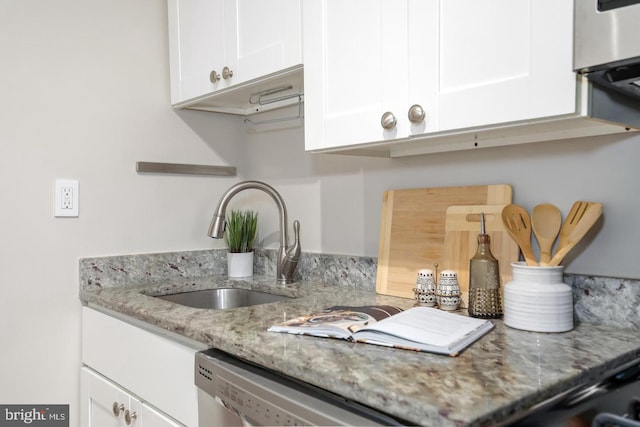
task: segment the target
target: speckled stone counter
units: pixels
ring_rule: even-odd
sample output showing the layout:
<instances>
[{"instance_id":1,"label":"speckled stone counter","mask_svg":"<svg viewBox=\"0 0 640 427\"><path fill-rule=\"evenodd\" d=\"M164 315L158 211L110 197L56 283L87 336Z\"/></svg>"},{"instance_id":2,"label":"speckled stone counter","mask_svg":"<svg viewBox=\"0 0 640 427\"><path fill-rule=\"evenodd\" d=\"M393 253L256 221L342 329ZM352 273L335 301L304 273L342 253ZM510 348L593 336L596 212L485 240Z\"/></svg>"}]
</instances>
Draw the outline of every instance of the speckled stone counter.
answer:
<instances>
[{"instance_id":1,"label":"speckled stone counter","mask_svg":"<svg viewBox=\"0 0 640 427\"><path fill-rule=\"evenodd\" d=\"M457 357L428 354L336 340L267 332L272 324L336 304L360 305L389 304L407 308L414 304L412 300L376 295L374 291L324 283L320 280L301 281L287 287L277 286L271 274L246 280L227 280L224 276L180 277L163 281L155 281L142 275L138 286L105 286L91 282L80 290L81 300L91 306L103 307L219 349L287 375L318 386L405 420L410 424L434 426L487 426L504 424L513 416L569 388L583 384L640 355L640 338L636 330L582 323L569 333L545 334L520 331L506 327L501 321L494 321L496 328ZM230 310L207 310L191 308L158 299L152 296L214 287L238 287L261 290L294 297L285 301Z\"/></svg>"}]
</instances>

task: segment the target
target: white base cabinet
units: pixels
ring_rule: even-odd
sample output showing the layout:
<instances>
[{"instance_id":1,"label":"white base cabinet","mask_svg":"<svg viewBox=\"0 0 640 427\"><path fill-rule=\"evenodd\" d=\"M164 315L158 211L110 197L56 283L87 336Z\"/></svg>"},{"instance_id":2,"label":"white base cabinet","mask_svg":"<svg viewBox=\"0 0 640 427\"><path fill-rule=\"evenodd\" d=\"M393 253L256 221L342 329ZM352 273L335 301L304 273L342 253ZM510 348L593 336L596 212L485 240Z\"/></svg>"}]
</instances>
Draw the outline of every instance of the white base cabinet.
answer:
<instances>
[{"instance_id":1,"label":"white base cabinet","mask_svg":"<svg viewBox=\"0 0 640 427\"><path fill-rule=\"evenodd\" d=\"M207 346L188 345L144 329L143 323L135 324L127 322L91 308L83 307L82 312L83 329L82 338L83 384L81 414L84 426L120 426L124 416L113 418L112 406L114 402L124 405L123 411L136 411L138 418L133 425L139 425L143 415L157 413L169 424L144 424L197 427L198 423L198 395L194 380L194 367L195 353ZM91 424L91 419L103 421Z\"/></svg>"},{"instance_id":2,"label":"white base cabinet","mask_svg":"<svg viewBox=\"0 0 640 427\"><path fill-rule=\"evenodd\" d=\"M184 427L184 425L172 419L145 403L139 398L131 394L112 382L87 367L83 367L81 371L81 426L86 427L122 427L126 426L143 427Z\"/></svg>"}]
</instances>

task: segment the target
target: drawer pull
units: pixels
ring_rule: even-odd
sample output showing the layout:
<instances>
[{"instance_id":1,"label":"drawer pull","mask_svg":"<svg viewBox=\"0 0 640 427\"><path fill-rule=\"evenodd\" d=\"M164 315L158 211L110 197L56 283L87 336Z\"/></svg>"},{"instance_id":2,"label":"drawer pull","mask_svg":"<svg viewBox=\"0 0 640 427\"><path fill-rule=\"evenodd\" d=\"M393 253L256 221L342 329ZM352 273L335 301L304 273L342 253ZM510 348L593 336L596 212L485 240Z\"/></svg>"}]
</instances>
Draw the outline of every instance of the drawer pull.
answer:
<instances>
[{"instance_id":1,"label":"drawer pull","mask_svg":"<svg viewBox=\"0 0 640 427\"><path fill-rule=\"evenodd\" d=\"M210 79L211 83L215 83L219 81L221 77L220 76L215 70L212 70L210 74Z\"/></svg>"},{"instance_id":2,"label":"drawer pull","mask_svg":"<svg viewBox=\"0 0 640 427\"><path fill-rule=\"evenodd\" d=\"M386 112L382 115L381 120L381 124L383 128L383 129L388 130L395 128L397 121L396 117L390 112Z\"/></svg>"},{"instance_id":3,"label":"drawer pull","mask_svg":"<svg viewBox=\"0 0 640 427\"><path fill-rule=\"evenodd\" d=\"M112 410L115 417L119 417L120 416L120 412L123 411L125 407L124 404L118 404L118 402L114 402L112 406Z\"/></svg>"},{"instance_id":4,"label":"drawer pull","mask_svg":"<svg viewBox=\"0 0 640 427\"><path fill-rule=\"evenodd\" d=\"M226 66L223 68L222 75L223 79L227 80L228 79L232 77L233 77L233 70L229 69L230 68Z\"/></svg>"},{"instance_id":5,"label":"drawer pull","mask_svg":"<svg viewBox=\"0 0 640 427\"><path fill-rule=\"evenodd\" d=\"M137 414L135 411L133 412L128 411L130 410L126 410L124 416L126 425L131 425L137 418Z\"/></svg>"},{"instance_id":6,"label":"drawer pull","mask_svg":"<svg viewBox=\"0 0 640 427\"><path fill-rule=\"evenodd\" d=\"M420 105L416 104L412 106L411 106L409 110L408 111L408 118L410 122L417 125L423 122L427 113L425 111Z\"/></svg>"}]
</instances>

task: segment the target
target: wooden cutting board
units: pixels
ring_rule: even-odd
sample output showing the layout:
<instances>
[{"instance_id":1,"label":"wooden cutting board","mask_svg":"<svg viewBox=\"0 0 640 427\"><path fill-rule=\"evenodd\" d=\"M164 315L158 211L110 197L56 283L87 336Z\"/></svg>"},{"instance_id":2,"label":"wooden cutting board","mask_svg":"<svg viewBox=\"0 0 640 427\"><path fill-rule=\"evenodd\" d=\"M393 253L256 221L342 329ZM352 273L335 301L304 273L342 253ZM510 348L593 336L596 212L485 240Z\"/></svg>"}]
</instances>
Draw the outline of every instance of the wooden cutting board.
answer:
<instances>
[{"instance_id":1,"label":"wooden cutting board","mask_svg":"<svg viewBox=\"0 0 640 427\"><path fill-rule=\"evenodd\" d=\"M447 187L393 190L386 191L383 197L376 285L376 291L381 294L412 298L418 272L422 268L434 269L434 264L438 264L438 271L444 270L444 246L446 215L447 210L450 206L467 205L504 205L512 202L512 188L508 185L484 185L482 186Z\"/></svg>"},{"instance_id":2,"label":"wooden cutting board","mask_svg":"<svg viewBox=\"0 0 640 427\"><path fill-rule=\"evenodd\" d=\"M517 244L510 236L506 230L502 221L501 214L504 205L475 205L473 206L451 206L447 209L446 216L444 247L444 266L457 272L458 280L462 293L463 306L468 308L469 265L469 261L477 250L477 237L480 232L480 213L485 212L485 230L491 239L491 251L493 255L499 262L500 283L501 287L511 279L511 263L518 260L519 248Z\"/></svg>"}]
</instances>

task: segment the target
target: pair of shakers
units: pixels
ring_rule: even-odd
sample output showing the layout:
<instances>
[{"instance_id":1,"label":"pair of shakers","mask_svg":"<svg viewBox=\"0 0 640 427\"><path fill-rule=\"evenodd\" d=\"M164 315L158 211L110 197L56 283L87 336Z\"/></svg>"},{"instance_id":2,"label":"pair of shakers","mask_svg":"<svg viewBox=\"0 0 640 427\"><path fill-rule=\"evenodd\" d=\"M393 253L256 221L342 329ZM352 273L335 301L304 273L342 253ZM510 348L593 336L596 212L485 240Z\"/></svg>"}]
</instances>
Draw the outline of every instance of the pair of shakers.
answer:
<instances>
[{"instance_id":1,"label":"pair of shakers","mask_svg":"<svg viewBox=\"0 0 640 427\"><path fill-rule=\"evenodd\" d=\"M415 289L414 290L415 298L420 305L432 307L438 306L441 310L453 311L459 309L461 300L461 290L458 281L456 272L452 270L444 270L440 273L437 285L433 271L429 269L421 269L419 271Z\"/></svg>"}]
</instances>

